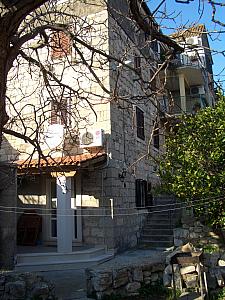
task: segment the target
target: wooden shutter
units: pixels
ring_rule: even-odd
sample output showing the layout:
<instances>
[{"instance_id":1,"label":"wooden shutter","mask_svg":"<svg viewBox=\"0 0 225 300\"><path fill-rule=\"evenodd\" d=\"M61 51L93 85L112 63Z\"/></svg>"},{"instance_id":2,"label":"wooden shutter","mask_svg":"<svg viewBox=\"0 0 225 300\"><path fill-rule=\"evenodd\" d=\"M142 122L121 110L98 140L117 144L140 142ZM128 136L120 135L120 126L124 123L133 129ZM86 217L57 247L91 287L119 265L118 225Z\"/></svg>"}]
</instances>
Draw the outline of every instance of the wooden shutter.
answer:
<instances>
[{"instance_id":1,"label":"wooden shutter","mask_svg":"<svg viewBox=\"0 0 225 300\"><path fill-rule=\"evenodd\" d=\"M141 207L141 180L137 179L136 181L135 179L135 186L136 202L136 207Z\"/></svg>"},{"instance_id":2,"label":"wooden shutter","mask_svg":"<svg viewBox=\"0 0 225 300\"><path fill-rule=\"evenodd\" d=\"M144 127L144 112L140 109L137 107L136 108L136 119L137 133L137 137L142 138L140 139L145 140Z\"/></svg>"}]
</instances>

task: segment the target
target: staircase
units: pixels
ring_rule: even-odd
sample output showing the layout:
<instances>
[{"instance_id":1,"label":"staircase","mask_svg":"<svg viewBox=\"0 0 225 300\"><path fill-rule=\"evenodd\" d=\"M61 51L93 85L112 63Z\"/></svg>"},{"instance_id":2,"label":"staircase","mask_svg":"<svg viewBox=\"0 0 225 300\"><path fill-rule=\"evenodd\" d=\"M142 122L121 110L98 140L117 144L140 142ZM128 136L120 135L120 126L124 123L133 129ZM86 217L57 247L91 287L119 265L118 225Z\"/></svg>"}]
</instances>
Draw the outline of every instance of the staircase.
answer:
<instances>
[{"instance_id":1,"label":"staircase","mask_svg":"<svg viewBox=\"0 0 225 300\"><path fill-rule=\"evenodd\" d=\"M180 207L176 202L175 198L170 196L159 196L154 199L153 208L149 209L149 213L146 219L144 226L143 226L139 242L139 248L145 249L149 248L158 249L165 249L169 248L173 246L173 230L176 224L179 219L180 211L172 209Z\"/></svg>"}]
</instances>

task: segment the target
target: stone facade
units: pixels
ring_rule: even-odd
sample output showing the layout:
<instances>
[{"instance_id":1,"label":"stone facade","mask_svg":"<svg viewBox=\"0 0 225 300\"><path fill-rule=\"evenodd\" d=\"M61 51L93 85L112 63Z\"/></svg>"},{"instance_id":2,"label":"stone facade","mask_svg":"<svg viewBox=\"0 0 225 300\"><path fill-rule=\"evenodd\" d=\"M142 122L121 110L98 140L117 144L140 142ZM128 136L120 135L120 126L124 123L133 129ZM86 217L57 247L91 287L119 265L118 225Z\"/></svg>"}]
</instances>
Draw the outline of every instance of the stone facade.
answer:
<instances>
[{"instance_id":1,"label":"stone facade","mask_svg":"<svg viewBox=\"0 0 225 300\"><path fill-rule=\"evenodd\" d=\"M107 60L101 54L95 54L93 58L93 67L100 81L98 83L86 65L80 67L73 52L70 66L66 60L48 61L50 52L43 47L39 53L44 65L55 71L57 76L62 78L64 84L70 83L75 90L79 90L78 96L72 98L74 112L79 113L79 121L74 117L71 122L71 128L66 130L65 135L74 137L79 131L101 128L104 132L104 138L103 147L96 150L107 152L107 160L104 165L95 167L88 165L82 169L75 166L76 197L75 204L81 211L79 218L82 229L79 241L88 244L106 245L108 248L120 251L136 245L147 210L138 210L135 203L136 192L135 187L136 179L143 180L149 185L157 183L158 179L154 174L155 168L153 161L148 156L157 156L159 152L150 141L153 127L156 120L156 109L157 99L152 96L152 88L148 85L143 87L140 83L134 61L136 57L140 58L141 77L145 81L149 81L157 65L158 53L147 47L143 47L145 33L130 21L128 17L129 10L126 1L112 1L111 5L116 6L111 10L103 5L78 6L70 9L77 9L77 29L82 19L87 27L83 26L79 34L89 43L100 51L104 51L119 60L128 61L130 69L120 65L117 60ZM45 83L36 67L29 66L22 60L21 68L15 70L18 80L13 84L9 82L8 91L10 98L17 100L8 113L16 120L13 129L20 131L23 125L19 117L14 115L17 110L24 118L24 122L29 124L26 132L33 138L38 129L40 140L40 145L45 155L49 154L53 157L65 156L91 152L93 149L79 147L74 141L67 140L55 149L50 149L46 143L45 136L51 116L50 95L44 84ZM22 184L18 205L33 208L41 208L40 212L44 214L45 210L51 208L47 202L52 200L46 189L47 181L43 182L38 192L30 186ZM1 161L27 159L34 149L29 143L23 143L18 139L7 135L0 151ZM136 106L140 109L144 117L143 138L137 137L137 119ZM89 62L91 52L80 45L79 51L84 54L84 58ZM45 237L43 232L42 243L56 242ZM49 227L43 216L43 228ZM29 100L30 105L27 105L27 99L24 95L31 95ZM41 122L41 127L35 123L38 117ZM39 181L38 176L34 176L36 185ZM39 153L35 152L32 158L37 158ZM164 137L159 135L161 145ZM161 85L156 77L156 86ZM36 115L31 113L36 109ZM50 173L45 176L50 178ZM87 31L83 33L85 27ZM32 49L32 45L27 45Z\"/></svg>"}]
</instances>

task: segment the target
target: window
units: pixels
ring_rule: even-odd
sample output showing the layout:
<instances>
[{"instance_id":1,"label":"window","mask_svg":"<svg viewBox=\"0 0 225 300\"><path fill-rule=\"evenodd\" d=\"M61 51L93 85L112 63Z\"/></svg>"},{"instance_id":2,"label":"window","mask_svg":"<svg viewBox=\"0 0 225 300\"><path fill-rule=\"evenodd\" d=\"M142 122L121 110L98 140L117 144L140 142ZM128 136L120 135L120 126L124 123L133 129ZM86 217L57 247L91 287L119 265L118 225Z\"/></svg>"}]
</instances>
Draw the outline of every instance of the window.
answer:
<instances>
[{"instance_id":1,"label":"window","mask_svg":"<svg viewBox=\"0 0 225 300\"><path fill-rule=\"evenodd\" d=\"M72 45L70 37L64 32L62 31L57 32L53 33L53 35L51 39L51 58L54 59L58 59L66 56L67 55L72 53Z\"/></svg>"},{"instance_id":2,"label":"window","mask_svg":"<svg viewBox=\"0 0 225 300\"><path fill-rule=\"evenodd\" d=\"M141 75L141 57L136 55L135 53L134 60L134 67L139 75Z\"/></svg>"},{"instance_id":3,"label":"window","mask_svg":"<svg viewBox=\"0 0 225 300\"><path fill-rule=\"evenodd\" d=\"M143 140L145 140L144 127L144 113L140 108L136 107L136 119L137 133L137 137L138 137Z\"/></svg>"},{"instance_id":4,"label":"window","mask_svg":"<svg viewBox=\"0 0 225 300\"><path fill-rule=\"evenodd\" d=\"M153 81L151 81L151 90L155 91L157 87L156 82L156 76L153 80ZM152 80L152 76L153 77L155 73L153 69L152 71L150 68L150 81L151 79Z\"/></svg>"},{"instance_id":5,"label":"window","mask_svg":"<svg viewBox=\"0 0 225 300\"><path fill-rule=\"evenodd\" d=\"M51 124L59 124L67 126L70 126L71 120L71 116L70 112L71 108L71 99L69 98L61 98L60 101L54 100L51 101Z\"/></svg>"},{"instance_id":6,"label":"window","mask_svg":"<svg viewBox=\"0 0 225 300\"><path fill-rule=\"evenodd\" d=\"M138 179L136 180L135 181L135 189L136 203L136 207L138 208L145 207L147 203L148 199L147 198L147 182L146 180Z\"/></svg>"},{"instance_id":7,"label":"window","mask_svg":"<svg viewBox=\"0 0 225 300\"><path fill-rule=\"evenodd\" d=\"M153 136L153 146L157 149L159 149L160 145L159 140L159 126L157 122L154 127Z\"/></svg>"}]
</instances>

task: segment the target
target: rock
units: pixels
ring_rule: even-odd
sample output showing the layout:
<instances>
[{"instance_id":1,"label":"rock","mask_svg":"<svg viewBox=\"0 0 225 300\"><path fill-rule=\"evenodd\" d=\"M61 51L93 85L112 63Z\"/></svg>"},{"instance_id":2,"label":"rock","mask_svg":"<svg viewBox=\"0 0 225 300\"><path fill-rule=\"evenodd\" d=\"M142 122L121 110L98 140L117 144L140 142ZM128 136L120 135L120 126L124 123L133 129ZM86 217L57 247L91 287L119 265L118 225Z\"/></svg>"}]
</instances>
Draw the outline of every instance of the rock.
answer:
<instances>
[{"instance_id":1,"label":"rock","mask_svg":"<svg viewBox=\"0 0 225 300\"><path fill-rule=\"evenodd\" d=\"M216 276L217 283L219 287L223 287L224 285L224 280L222 275L220 271L221 270L217 268L213 270L214 272L215 278Z\"/></svg>"},{"instance_id":2,"label":"rock","mask_svg":"<svg viewBox=\"0 0 225 300\"><path fill-rule=\"evenodd\" d=\"M149 271L144 271L143 273L144 279L146 277L150 277L151 276L151 272Z\"/></svg>"},{"instance_id":3,"label":"rock","mask_svg":"<svg viewBox=\"0 0 225 300\"><path fill-rule=\"evenodd\" d=\"M36 284L31 293L32 297L42 297L46 296L47 297L49 293L49 288L47 284L48 283L42 282L37 284Z\"/></svg>"},{"instance_id":4,"label":"rock","mask_svg":"<svg viewBox=\"0 0 225 300\"><path fill-rule=\"evenodd\" d=\"M191 266L188 266L180 268L180 274L182 275L194 272L195 270L195 266L189 265Z\"/></svg>"},{"instance_id":5,"label":"rock","mask_svg":"<svg viewBox=\"0 0 225 300\"><path fill-rule=\"evenodd\" d=\"M178 247L184 245L185 242L184 241L180 239L174 238L174 246Z\"/></svg>"},{"instance_id":6,"label":"rock","mask_svg":"<svg viewBox=\"0 0 225 300\"><path fill-rule=\"evenodd\" d=\"M141 268L134 268L133 271L133 281L135 281L142 282L143 280L143 273Z\"/></svg>"},{"instance_id":7,"label":"rock","mask_svg":"<svg viewBox=\"0 0 225 300\"><path fill-rule=\"evenodd\" d=\"M218 262L218 266L224 267L225 265L225 260L219 259Z\"/></svg>"},{"instance_id":8,"label":"rock","mask_svg":"<svg viewBox=\"0 0 225 300\"><path fill-rule=\"evenodd\" d=\"M115 270L113 273L113 287L116 288L117 288L124 285L128 283L129 280L128 275L127 268L122 268L124 269Z\"/></svg>"},{"instance_id":9,"label":"rock","mask_svg":"<svg viewBox=\"0 0 225 300\"><path fill-rule=\"evenodd\" d=\"M214 273L213 270L209 270L211 271L206 274L207 276L207 280L208 288L213 290L217 288L217 281Z\"/></svg>"},{"instance_id":10,"label":"rock","mask_svg":"<svg viewBox=\"0 0 225 300\"><path fill-rule=\"evenodd\" d=\"M152 267L151 271L154 272L164 271L165 267L165 264L163 263L155 263Z\"/></svg>"},{"instance_id":11,"label":"rock","mask_svg":"<svg viewBox=\"0 0 225 300\"><path fill-rule=\"evenodd\" d=\"M176 228L173 230L174 236L174 238L177 239L187 239L189 236L189 230L181 228Z\"/></svg>"},{"instance_id":12,"label":"rock","mask_svg":"<svg viewBox=\"0 0 225 300\"><path fill-rule=\"evenodd\" d=\"M171 265L168 265L165 269L163 275L163 284L165 287L169 287L173 284L171 284L172 276L172 269Z\"/></svg>"},{"instance_id":13,"label":"rock","mask_svg":"<svg viewBox=\"0 0 225 300\"><path fill-rule=\"evenodd\" d=\"M159 277L158 273L152 273L151 277L151 281L152 283L157 281L159 278Z\"/></svg>"},{"instance_id":14,"label":"rock","mask_svg":"<svg viewBox=\"0 0 225 300\"><path fill-rule=\"evenodd\" d=\"M16 281L14 282L7 282L5 285L5 291L10 295L13 297L20 299L20 298L23 299L25 298L26 290L26 286L24 281Z\"/></svg>"},{"instance_id":15,"label":"rock","mask_svg":"<svg viewBox=\"0 0 225 300\"><path fill-rule=\"evenodd\" d=\"M92 277L92 281L93 289L98 292L102 292L103 291L110 287L112 284L112 273L107 271L103 271L105 272L100 272L98 273L96 272L94 277ZM92 289L91 286L90 289Z\"/></svg>"},{"instance_id":16,"label":"rock","mask_svg":"<svg viewBox=\"0 0 225 300\"><path fill-rule=\"evenodd\" d=\"M198 278L198 274L196 273L194 274L187 274L183 275L183 279L187 288L195 288L197 286Z\"/></svg>"},{"instance_id":17,"label":"rock","mask_svg":"<svg viewBox=\"0 0 225 300\"><path fill-rule=\"evenodd\" d=\"M141 286L140 282L131 282L133 283L129 283L126 285L126 289L128 296L134 295L138 295L138 290L139 290Z\"/></svg>"},{"instance_id":18,"label":"rock","mask_svg":"<svg viewBox=\"0 0 225 300\"><path fill-rule=\"evenodd\" d=\"M211 254L210 258L210 262L208 263L210 263L210 267L214 267L217 266L218 261L220 257L220 254L217 252L215 252Z\"/></svg>"}]
</instances>

